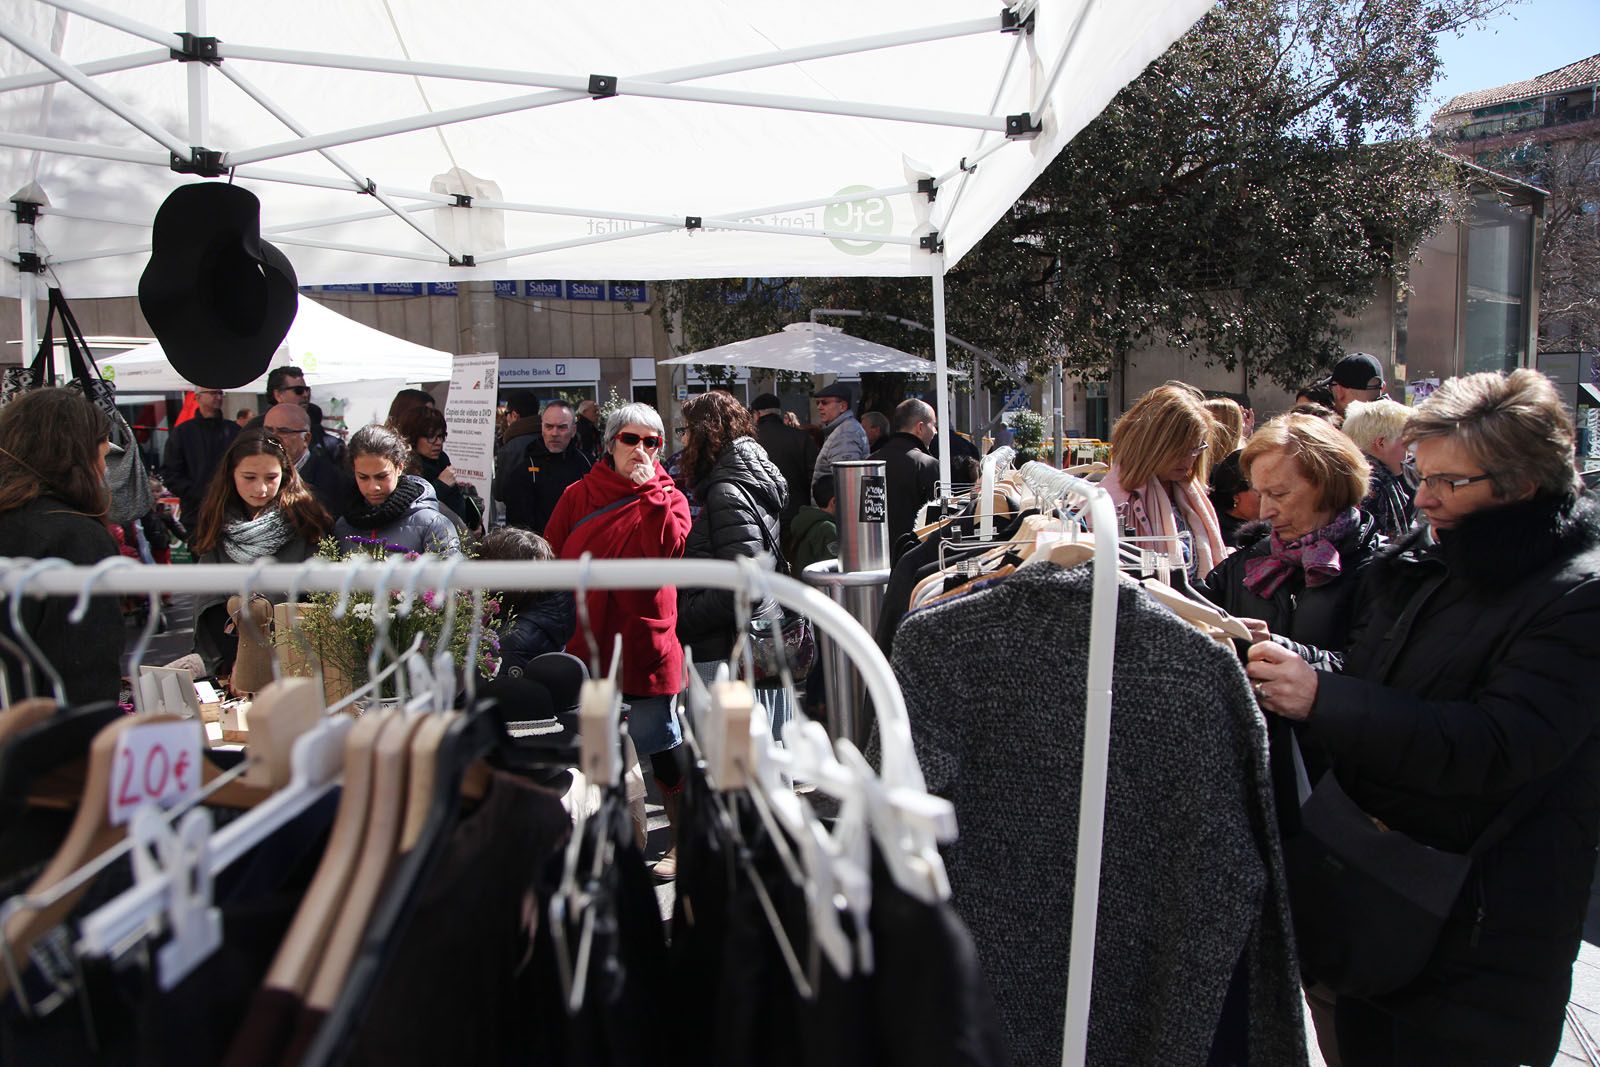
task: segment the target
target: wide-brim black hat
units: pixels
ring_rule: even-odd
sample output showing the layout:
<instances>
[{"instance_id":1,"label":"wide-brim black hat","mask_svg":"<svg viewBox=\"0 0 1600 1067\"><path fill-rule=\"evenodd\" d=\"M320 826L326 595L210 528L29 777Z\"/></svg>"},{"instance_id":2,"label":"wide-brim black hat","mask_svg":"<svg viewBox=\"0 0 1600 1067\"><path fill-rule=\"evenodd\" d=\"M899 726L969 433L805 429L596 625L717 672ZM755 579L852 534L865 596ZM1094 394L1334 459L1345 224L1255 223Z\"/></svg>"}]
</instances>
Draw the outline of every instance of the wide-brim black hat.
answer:
<instances>
[{"instance_id":1,"label":"wide-brim black hat","mask_svg":"<svg viewBox=\"0 0 1600 1067\"><path fill-rule=\"evenodd\" d=\"M139 285L140 306L169 362L187 381L204 388L229 389L241 387L261 376L290 328L297 310L297 279L291 264L278 249L260 239L260 202L249 190L217 181L179 186L157 211L152 230L153 249Z\"/></svg>"}]
</instances>

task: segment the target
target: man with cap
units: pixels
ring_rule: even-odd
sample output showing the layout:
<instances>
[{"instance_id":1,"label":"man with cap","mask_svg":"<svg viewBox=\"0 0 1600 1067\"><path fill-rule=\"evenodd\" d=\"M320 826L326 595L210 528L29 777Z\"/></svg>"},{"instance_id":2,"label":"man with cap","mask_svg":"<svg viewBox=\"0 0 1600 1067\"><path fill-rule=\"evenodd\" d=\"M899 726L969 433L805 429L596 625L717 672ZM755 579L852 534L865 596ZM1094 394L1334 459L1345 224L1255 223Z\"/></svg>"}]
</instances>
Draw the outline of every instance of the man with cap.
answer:
<instances>
[{"instance_id":1,"label":"man with cap","mask_svg":"<svg viewBox=\"0 0 1600 1067\"><path fill-rule=\"evenodd\" d=\"M1332 373L1324 383L1332 392L1334 399L1333 409L1342 417L1345 413L1347 405L1353 401L1370 402L1379 398L1384 389L1384 375L1382 367L1377 358L1365 352L1355 352L1345 356L1334 367Z\"/></svg>"},{"instance_id":2,"label":"man with cap","mask_svg":"<svg viewBox=\"0 0 1600 1067\"><path fill-rule=\"evenodd\" d=\"M869 452L868 439L864 429L851 410L854 398L850 388L842 383L836 382L812 394L817 404L819 419L825 436L811 476L812 485L820 477L833 475L835 463L867 459Z\"/></svg>"},{"instance_id":3,"label":"man with cap","mask_svg":"<svg viewBox=\"0 0 1600 1067\"><path fill-rule=\"evenodd\" d=\"M353 501L356 490L354 479L342 466L310 448L309 442L313 432L307 409L296 402L284 402L269 408L262 419L262 428L282 441L286 454L302 480L319 502L334 516L343 515Z\"/></svg>"},{"instance_id":4,"label":"man with cap","mask_svg":"<svg viewBox=\"0 0 1600 1067\"><path fill-rule=\"evenodd\" d=\"M807 431L784 424L780 398L771 392L757 395L751 405L751 411L756 420L756 438L772 462L784 476L789 488L788 502L780 514L783 535L787 537L790 524L801 505L810 499L812 472L818 456L817 446Z\"/></svg>"},{"instance_id":5,"label":"man with cap","mask_svg":"<svg viewBox=\"0 0 1600 1067\"><path fill-rule=\"evenodd\" d=\"M194 416L173 429L167 441L160 472L161 480L180 500L180 522L191 533L198 529L198 513L211 480L228 446L241 431L237 423L224 417L222 409L224 397L223 390L203 388L195 390L196 411Z\"/></svg>"}]
</instances>

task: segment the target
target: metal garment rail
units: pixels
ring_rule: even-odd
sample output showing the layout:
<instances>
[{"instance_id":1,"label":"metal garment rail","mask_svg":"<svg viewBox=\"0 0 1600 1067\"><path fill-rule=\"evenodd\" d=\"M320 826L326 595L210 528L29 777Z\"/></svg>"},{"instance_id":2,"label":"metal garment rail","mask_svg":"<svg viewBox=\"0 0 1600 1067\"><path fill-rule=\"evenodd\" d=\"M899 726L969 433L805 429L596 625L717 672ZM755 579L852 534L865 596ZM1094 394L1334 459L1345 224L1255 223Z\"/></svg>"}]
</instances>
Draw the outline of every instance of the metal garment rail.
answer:
<instances>
[{"instance_id":1,"label":"metal garment rail","mask_svg":"<svg viewBox=\"0 0 1600 1067\"><path fill-rule=\"evenodd\" d=\"M806 616L850 653L871 694L882 740L884 784L925 792L924 778L916 762L903 695L889 665L873 639L847 611L824 594L792 578L763 571L754 579L747 569L732 561L671 559L513 562L426 558L409 561L314 561L304 564L172 566L130 565L94 573L89 566L61 566L24 578L33 560L0 558L0 586L5 593L38 596L79 596L93 574L93 592L122 595L230 593L247 589L260 592L338 592L348 588L372 591L381 579L388 590L414 589L565 590L650 589L667 585L749 591L755 579L758 593L769 592L785 606Z\"/></svg>"},{"instance_id":2,"label":"metal garment rail","mask_svg":"<svg viewBox=\"0 0 1600 1067\"><path fill-rule=\"evenodd\" d=\"M1099 486L1032 460L1020 469L1023 479L1040 499L1068 501L1088 507L1095 544L1080 802L1062 1064L1067 1067L1085 1064L1103 844L1119 573L1115 508L1108 493Z\"/></svg>"}]
</instances>

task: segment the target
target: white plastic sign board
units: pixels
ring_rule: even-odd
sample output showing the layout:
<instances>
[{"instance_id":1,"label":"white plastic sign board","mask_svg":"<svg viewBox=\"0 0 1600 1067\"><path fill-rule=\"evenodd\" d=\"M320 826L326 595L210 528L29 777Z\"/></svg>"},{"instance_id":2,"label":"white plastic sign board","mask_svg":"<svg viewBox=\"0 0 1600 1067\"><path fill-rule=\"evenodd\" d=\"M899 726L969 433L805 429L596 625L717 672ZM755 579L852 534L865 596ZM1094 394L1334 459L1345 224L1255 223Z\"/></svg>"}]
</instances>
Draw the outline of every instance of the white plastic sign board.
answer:
<instances>
[{"instance_id":1,"label":"white plastic sign board","mask_svg":"<svg viewBox=\"0 0 1600 1067\"><path fill-rule=\"evenodd\" d=\"M166 808L195 795L199 791L201 776L201 732L197 720L147 722L131 727L120 734L113 758L111 786L109 793L109 817L113 825L124 825L142 805L150 802Z\"/></svg>"},{"instance_id":2,"label":"white plastic sign board","mask_svg":"<svg viewBox=\"0 0 1600 1067\"><path fill-rule=\"evenodd\" d=\"M484 501L490 498L493 472L495 419L500 358L496 353L463 355L455 357L444 411L448 434L447 449L457 481L472 485Z\"/></svg>"}]
</instances>

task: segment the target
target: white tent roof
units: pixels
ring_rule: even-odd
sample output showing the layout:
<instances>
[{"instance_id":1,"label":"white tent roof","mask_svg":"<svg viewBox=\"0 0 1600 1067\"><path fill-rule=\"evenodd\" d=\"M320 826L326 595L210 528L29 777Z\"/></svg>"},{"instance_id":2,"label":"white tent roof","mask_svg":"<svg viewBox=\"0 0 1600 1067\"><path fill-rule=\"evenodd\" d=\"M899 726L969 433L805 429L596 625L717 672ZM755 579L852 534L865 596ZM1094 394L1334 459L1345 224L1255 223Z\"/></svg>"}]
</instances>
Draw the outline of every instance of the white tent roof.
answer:
<instances>
[{"instance_id":1,"label":"white tent roof","mask_svg":"<svg viewBox=\"0 0 1600 1067\"><path fill-rule=\"evenodd\" d=\"M132 294L147 256L148 220L175 184L202 179L171 172L172 152L188 161L198 145L262 198L264 226L294 262L301 284L515 278L640 279L730 276L932 275L939 270L918 239L937 229L949 265L961 259L1080 128L1210 6L1212 0L956 0L862 3L857 0L695 0L528 4L386 0L382 2L189 0L200 19L187 25L184 0L0 0L0 192L9 196L35 179L50 202L38 224L40 249L69 298ZM183 29L218 42L218 64L173 62ZM0 239L15 262L19 229L7 213ZM1007 118L1018 116L1040 128L1036 136L1009 137ZM1013 10L1031 18L1032 32L1004 32ZM0 268L0 294L19 294L17 272ZM475 196L472 208L448 207L457 191ZM916 190L920 178L931 178L936 200Z\"/></svg>"},{"instance_id":2,"label":"white tent roof","mask_svg":"<svg viewBox=\"0 0 1600 1067\"><path fill-rule=\"evenodd\" d=\"M356 322L301 295L295 319L284 342L272 358L269 368L285 365L300 366L309 384L315 387L371 379L377 377L414 382L445 381L451 377L452 355L421 346ZM194 389L168 362L159 344L153 343L98 362L101 371L124 392L161 392ZM239 391L265 392L266 373Z\"/></svg>"},{"instance_id":3,"label":"white tent roof","mask_svg":"<svg viewBox=\"0 0 1600 1067\"><path fill-rule=\"evenodd\" d=\"M798 322L787 325L779 332L745 340L662 361L667 364L692 364L760 368L816 374L855 375L862 373L933 374L936 366L931 361L890 347L844 333L840 328L811 322Z\"/></svg>"}]
</instances>

